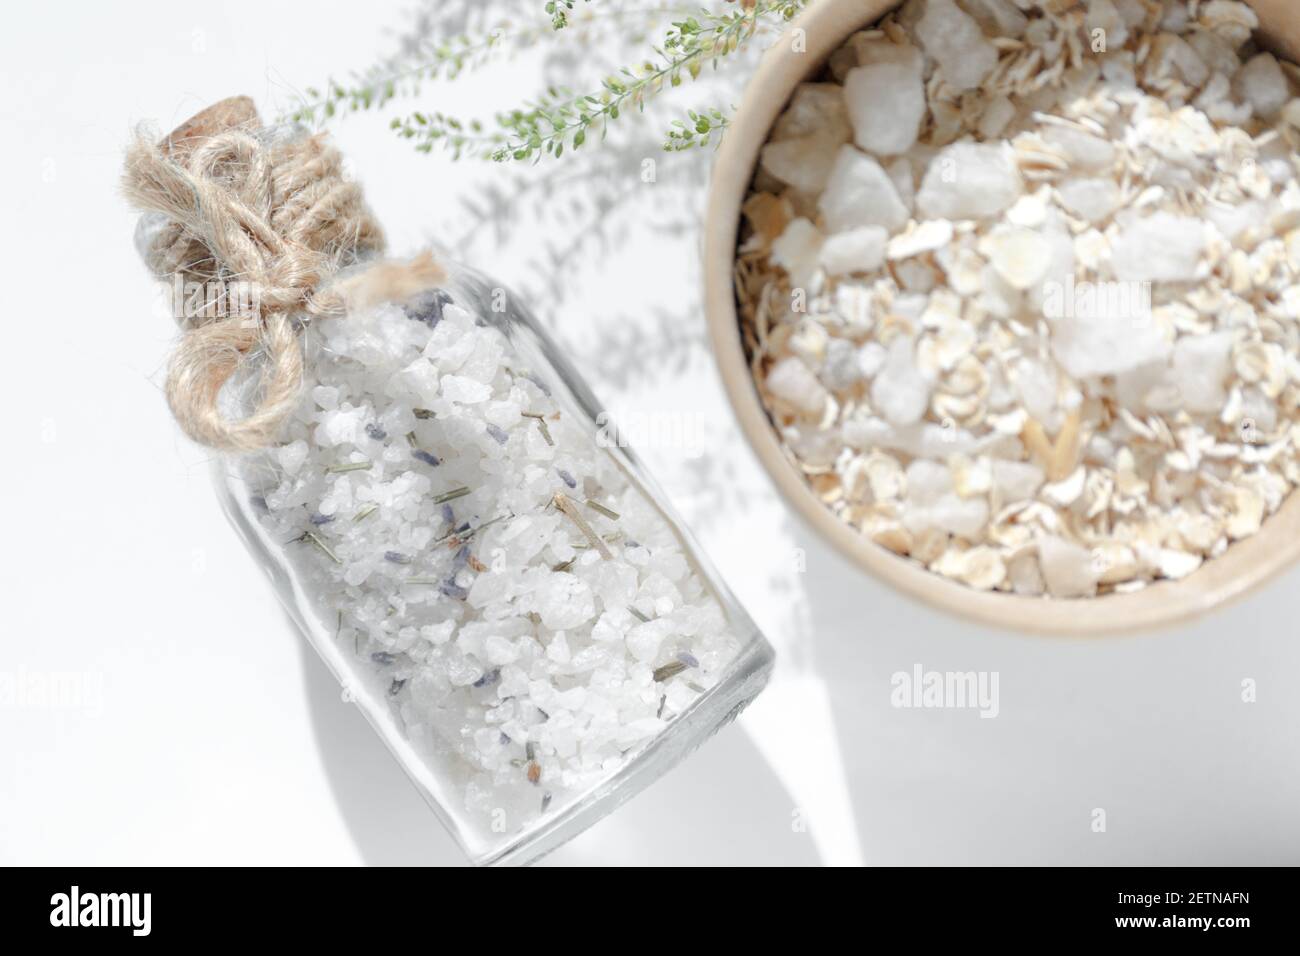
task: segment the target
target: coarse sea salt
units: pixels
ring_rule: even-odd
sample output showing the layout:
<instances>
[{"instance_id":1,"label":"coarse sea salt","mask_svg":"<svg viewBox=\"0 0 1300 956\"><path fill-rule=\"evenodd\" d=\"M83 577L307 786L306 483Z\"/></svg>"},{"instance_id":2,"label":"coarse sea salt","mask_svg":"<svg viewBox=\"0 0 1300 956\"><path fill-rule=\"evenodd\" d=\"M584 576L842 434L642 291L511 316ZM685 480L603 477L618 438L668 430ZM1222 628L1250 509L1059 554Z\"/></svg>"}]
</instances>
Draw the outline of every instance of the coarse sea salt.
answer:
<instances>
[{"instance_id":1,"label":"coarse sea salt","mask_svg":"<svg viewBox=\"0 0 1300 956\"><path fill-rule=\"evenodd\" d=\"M348 683L381 699L435 796L472 821L469 843L490 852L605 785L726 676L752 634L740 634L669 520L582 416L569 407L548 371L493 319L481 317L443 293L434 309L390 303L314 322L303 332L309 384L276 449L235 459L225 465L270 547L280 549L310 614L328 626Z\"/></svg>"}]
</instances>

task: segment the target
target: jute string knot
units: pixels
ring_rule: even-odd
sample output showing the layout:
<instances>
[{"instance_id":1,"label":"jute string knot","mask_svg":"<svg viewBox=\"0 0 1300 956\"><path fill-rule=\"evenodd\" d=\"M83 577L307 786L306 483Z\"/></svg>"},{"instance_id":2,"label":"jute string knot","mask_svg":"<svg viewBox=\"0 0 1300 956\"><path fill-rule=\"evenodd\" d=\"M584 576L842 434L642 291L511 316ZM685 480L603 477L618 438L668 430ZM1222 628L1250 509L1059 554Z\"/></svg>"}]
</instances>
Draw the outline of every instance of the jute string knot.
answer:
<instances>
[{"instance_id":1,"label":"jute string knot","mask_svg":"<svg viewBox=\"0 0 1300 956\"><path fill-rule=\"evenodd\" d=\"M343 299L329 290L329 280L342 266L383 248L383 233L365 206L360 187L344 178L341 155L319 135L271 139L257 133L259 124L250 100L241 97L219 103L194 117L160 144L140 135L127 150L124 191L133 205L162 218L143 251L149 267L161 278L246 289L253 309L180 310L183 335L169 363L165 389L168 403L183 430L195 441L222 450L251 451L274 443L282 423L297 405L303 379L303 354L298 332L313 318L342 312ZM258 389L246 415L232 419L220 409L221 390L237 372L256 370Z\"/></svg>"}]
</instances>

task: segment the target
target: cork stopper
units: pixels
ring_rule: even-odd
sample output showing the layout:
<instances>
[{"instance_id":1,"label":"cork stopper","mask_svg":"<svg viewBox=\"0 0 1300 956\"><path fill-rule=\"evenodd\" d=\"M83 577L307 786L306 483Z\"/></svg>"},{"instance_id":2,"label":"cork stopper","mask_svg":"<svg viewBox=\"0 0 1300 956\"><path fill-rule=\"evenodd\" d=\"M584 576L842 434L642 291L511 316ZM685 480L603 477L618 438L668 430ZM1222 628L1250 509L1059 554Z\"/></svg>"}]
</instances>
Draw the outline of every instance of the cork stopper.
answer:
<instances>
[{"instance_id":1,"label":"cork stopper","mask_svg":"<svg viewBox=\"0 0 1300 956\"><path fill-rule=\"evenodd\" d=\"M162 140L158 145L163 152L181 161L198 143L220 133L236 128L256 129L262 125L255 104L250 97L241 95L229 97L210 105L185 121Z\"/></svg>"}]
</instances>

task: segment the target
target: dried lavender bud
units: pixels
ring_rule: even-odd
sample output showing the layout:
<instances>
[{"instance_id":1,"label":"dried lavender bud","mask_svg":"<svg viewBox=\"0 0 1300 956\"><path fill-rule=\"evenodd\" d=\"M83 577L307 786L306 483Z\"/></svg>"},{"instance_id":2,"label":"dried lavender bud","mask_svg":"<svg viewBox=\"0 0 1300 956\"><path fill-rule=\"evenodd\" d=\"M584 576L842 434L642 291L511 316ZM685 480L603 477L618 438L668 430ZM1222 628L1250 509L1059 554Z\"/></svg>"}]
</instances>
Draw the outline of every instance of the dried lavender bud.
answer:
<instances>
[{"instance_id":1,"label":"dried lavender bud","mask_svg":"<svg viewBox=\"0 0 1300 956\"><path fill-rule=\"evenodd\" d=\"M442 319L444 307L453 302L452 297L443 289L433 289L420 293L404 306L403 310L407 317L417 321L423 322L431 328L435 327Z\"/></svg>"},{"instance_id":2,"label":"dried lavender bud","mask_svg":"<svg viewBox=\"0 0 1300 956\"><path fill-rule=\"evenodd\" d=\"M464 600L468 595L467 589L449 580L441 585L439 589L441 593L448 597L458 600Z\"/></svg>"},{"instance_id":3,"label":"dried lavender bud","mask_svg":"<svg viewBox=\"0 0 1300 956\"><path fill-rule=\"evenodd\" d=\"M384 560L397 564L410 564L412 559L409 555L394 551L386 551L384 554Z\"/></svg>"},{"instance_id":4,"label":"dried lavender bud","mask_svg":"<svg viewBox=\"0 0 1300 956\"><path fill-rule=\"evenodd\" d=\"M396 661L396 657L391 653L384 651L371 653L371 660L378 664L387 666L392 664Z\"/></svg>"},{"instance_id":5,"label":"dried lavender bud","mask_svg":"<svg viewBox=\"0 0 1300 956\"><path fill-rule=\"evenodd\" d=\"M412 457L431 466L439 466L441 463L439 459L429 452L422 449L417 449L411 452Z\"/></svg>"},{"instance_id":6,"label":"dried lavender bud","mask_svg":"<svg viewBox=\"0 0 1300 956\"><path fill-rule=\"evenodd\" d=\"M571 473L563 469L556 468L556 473L570 489L576 489L577 485L576 480Z\"/></svg>"},{"instance_id":7,"label":"dried lavender bud","mask_svg":"<svg viewBox=\"0 0 1300 956\"><path fill-rule=\"evenodd\" d=\"M487 434L500 444L505 445L508 441L508 434L501 428L493 423L488 423L485 428Z\"/></svg>"},{"instance_id":8,"label":"dried lavender bud","mask_svg":"<svg viewBox=\"0 0 1300 956\"><path fill-rule=\"evenodd\" d=\"M374 440L381 441L387 438L387 432L376 423L372 422L366 425L365 430L367 435Z\"/></svg>"},{"instance_id":9,"label":"dried lavender bud","mask_svg":"<svg viewBox=\"0 0 1300 956\"><path fill-rule=\"evenodd\" d=\"M687 665L679 660L662 665L653 672L652 678L655 683L666 681L686 670Z\"/></svg>"}]
</instances>

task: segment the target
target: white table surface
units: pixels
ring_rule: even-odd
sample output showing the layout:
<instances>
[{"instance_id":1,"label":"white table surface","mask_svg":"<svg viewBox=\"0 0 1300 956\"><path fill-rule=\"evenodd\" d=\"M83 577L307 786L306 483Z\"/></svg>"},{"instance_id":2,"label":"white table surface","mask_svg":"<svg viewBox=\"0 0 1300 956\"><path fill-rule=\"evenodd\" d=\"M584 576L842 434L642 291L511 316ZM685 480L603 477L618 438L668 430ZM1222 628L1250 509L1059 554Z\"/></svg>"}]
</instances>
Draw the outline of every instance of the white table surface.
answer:
<instances>
[{"instance_id":1,"label":"white table surface","mask_svg":"<svg viewBox=\"0 0 1300 956\"><path fill-rule=\"evenodd\" d=\"M665 156L656 151L664 119L629 125L606 147L561 163L514 169L416 155L371 115L338 124L336 135L399 251L435 240L524 293L615 411L688 420L702 438L697 457L654 442L641 453L781 654L774 684L744 717L652 789L548 859L550 864L1300 863L1299 572L1206 621L1153 636L1084 642L1016 637L957 622L904 600L840 559L784 508L736 430L706 348L699 304L698 231L710 155ZM214 99L248 92L270 116L300 88L369 64L412 22L407 5L302 4L140 2L125 8L86 1L14 5L0 40L0 88L5 91L3 262L8 373L0 378L10 439L1 470L6 621L0 628L0 678L67 680L77 693L55 706L23 694L0 700L0 864L461 863L460 855L360 716L294 632L217 508L201 452L180 439L162 400L159 381L174 330L131 246L132 216L118 194L121 151L135 123L149 118L167 129ZM577 86L598 78L611 50L562 44L427 92L422 102L467 115L516 102L546 78ZM914 667L998 672L1001 714L987 721L971 710L907 710L890 707L890 675ZM520 7L455 0L430 7L452 21ZM733 101L744 72L686 93L686 100ZM1257 702L1241 701L1242 680L1257 681ZM1093 809L1106 810L1106 833L1092 832ZM640 179L644 159L657 161L655 183Z\"/></svg>"}]
</instances>

